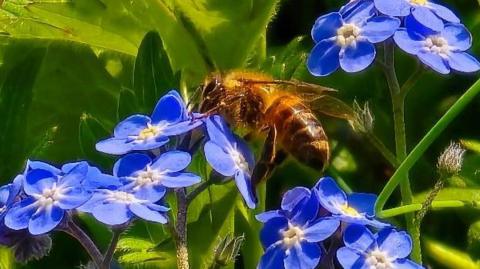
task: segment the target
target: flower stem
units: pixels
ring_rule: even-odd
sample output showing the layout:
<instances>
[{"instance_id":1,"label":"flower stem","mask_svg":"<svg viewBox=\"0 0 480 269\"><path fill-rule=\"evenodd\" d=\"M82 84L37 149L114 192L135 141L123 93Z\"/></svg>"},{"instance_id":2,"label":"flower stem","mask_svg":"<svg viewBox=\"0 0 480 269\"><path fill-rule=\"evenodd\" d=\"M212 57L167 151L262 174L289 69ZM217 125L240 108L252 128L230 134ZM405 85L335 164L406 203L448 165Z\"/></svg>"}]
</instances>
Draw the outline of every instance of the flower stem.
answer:
<instances>
[{"instance_id":1,"label":"flower stem","mask_svg":"<svg viewBox=\"0 0 480 269\"><path fill-rule=\"evenodd\" d=\"M390 151L380 139L371 132L369 132L365 134L365 136L370 143L375 147L390 164L391 166L395 168L399 166L399 163L397 159L394 154Z\"/></svg>"},{"instance_id":2,"label":"flower stem","mask_svg":"<svg viewBox=\"0 0 480 269\"><path fill-rule=\"evenodd\" d=\"M187 205L189 205L196 197L210 186L213 182L210 180L209 180L201 183L187 195L186 196Z\"/></svg>"},{"instance_id":3,"label":"flower stem","mask_svg":"<svg viewBox=\"0 0 480 269\"><path fill-rule=\"evenodd\" d=\"M89 255L95 264L97 268L102 268L103 257L99 249L88 235L74 222L70 220L65 227L60 230L68 234L74 238L79 242Z\"/></svg>"},{"instance_id":4,"label":"flower stem","mask_svg":"<svg viewBox=\"0 0 480 269\"><path fill-rule=\"evenodd\" d=\"M394 57L394 44L388 41L385 45L384 63L385 63L384 73L390 90L393 110L394 126L396 153L397 161L401 162L407 157L406 136L405 127L404 110L405 96L402 92L396 75ZM406 213L405 218L407 231L411 234L413 240L412 259L421 263L420 235L414 225L414 215L411 213ZM405 178L401 181L400 188L402 200L402 204L407 205L412 203L413 197L408 177L408 173L405 173Z\"/></svg>"},{"instance_id":5,"label":"flower stem","mask_svg":"<svg viewBox=\"0 0 480 269\"><path fill-rule=\"evenodd\" d=\"M405 205L385 210L378 213L377 216L381 218L388 218L408 213L419 211L422 209L423 204L416 203L414 204ZM432 209L438 209L453 208L464 207L469 205L463 201L457 200L446 200L444 201L434 201L430 204Z\"/></svg>"},{"instance_id":6,"label":"flower stem","mask_svg":"<svg viewBox=\"0 0 480 269\"><path fill-rule=\"evenodd\" d=\"M189 261L187 243L187 206L188 208L186 193L185 189L181 188L176 190L177 204L178 209L175 229L177 265L178 269L189 269Z\"/></svg>"},{"instance_id":7,"label":"flower stem","mask_svg":"<svg viewBox=\"0 0 480 269\"><path fill-rule=\"evenodd\" d=\"M114 229L113 232L112 238L110 242L109 246L104 256L101 269L106 269L110 268L110 266L116 247L119 240L120 236L124 230L125 229Z\"/></svg>"}]
</instances>

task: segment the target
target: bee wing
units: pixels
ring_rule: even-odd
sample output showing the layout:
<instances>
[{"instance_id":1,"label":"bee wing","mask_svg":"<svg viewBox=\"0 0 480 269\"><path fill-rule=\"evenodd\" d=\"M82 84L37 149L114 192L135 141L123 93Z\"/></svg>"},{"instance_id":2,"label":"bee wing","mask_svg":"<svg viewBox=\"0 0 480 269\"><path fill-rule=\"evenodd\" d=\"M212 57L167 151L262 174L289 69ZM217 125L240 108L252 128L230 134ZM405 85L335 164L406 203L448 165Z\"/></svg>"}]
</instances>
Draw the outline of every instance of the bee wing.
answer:
<instances>
[{"instance_id":1,"label":"bee wing","mask_svg":"<svg viewBox=\"0 0 480 269\"><path fill-rule=\"evenodd\" d=\"M321 113L329 116L347 120L348 121L352 121L354 118L354 112L351 106L348 105L339 99L329 95L317 95L317 96L306 99L310 104L310 109L316 113Z\"/></svg>"},{"instance_id":2,"label":"bee wing","mask_svg":"<svg viewBox=\"0 0 480 269\"><path fill-rule=\"evenodd\" d=\"M246 79L242 79L241 82L248 84L255 84L274 85L278 85L283 86L284 89L294 91L301 93L312 94L324 94L328 92L336 92L337 90L330 88L314 84L304 82L295 80L260 80Z\"/></svg>"}]
</instances>

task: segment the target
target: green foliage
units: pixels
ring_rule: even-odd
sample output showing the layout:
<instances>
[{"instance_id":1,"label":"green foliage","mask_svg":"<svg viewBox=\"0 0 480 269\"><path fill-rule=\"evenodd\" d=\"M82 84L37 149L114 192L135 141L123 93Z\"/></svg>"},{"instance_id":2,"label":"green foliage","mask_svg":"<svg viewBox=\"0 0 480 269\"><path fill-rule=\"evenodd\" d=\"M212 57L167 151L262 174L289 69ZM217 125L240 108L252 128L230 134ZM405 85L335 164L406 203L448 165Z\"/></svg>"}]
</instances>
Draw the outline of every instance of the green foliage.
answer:
<instances>
[{"instance_id":1,"label":"green foliage","mask_svg":"<svg viewBox=\"0 0 480 269\"><path fill-rule=\"evenodd\" d=\"M10 249L2 247L0 249L0 269L13 269L14 267L14 258L12 254Z\"/></svg>"},{"instance_id":2,"label":"green foliage","mask_svg":"<svg viewBox=\"0 0 480 269\"><path fill-rule=\"evenodd\" d=\"M425 239L424 242L426 250L435 261L440 264L446 268L455 269L459 268L466 269L476 269L480 268L480 266L477 262L473 261L469 255L463 252L449 246L433 240L429 239Z\"/></svg>"}]
</instances>

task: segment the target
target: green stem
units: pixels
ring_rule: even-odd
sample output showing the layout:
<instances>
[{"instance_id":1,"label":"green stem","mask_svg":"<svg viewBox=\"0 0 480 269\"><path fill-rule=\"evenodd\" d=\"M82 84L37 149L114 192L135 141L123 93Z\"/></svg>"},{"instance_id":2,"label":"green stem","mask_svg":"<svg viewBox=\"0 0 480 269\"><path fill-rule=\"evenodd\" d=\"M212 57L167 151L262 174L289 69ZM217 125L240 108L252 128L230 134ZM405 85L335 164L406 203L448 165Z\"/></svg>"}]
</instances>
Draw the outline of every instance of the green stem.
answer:
<instances>
[{"instance_id":1,"label":"green stem","mask_svg":"<svg viewBox=\"0 0 480 269\"><path fill-rule=\"evenodd\" d=\"M404 176L413 166L434 141L443 131L464 109L467 105L473 101L476 96L480 93L480 79L466 91L450 108L444 115L429 131L421 140L409 154L405 160L401 164L394 174L389 180L378 197L375 207L376 213L381 212L389 198L401 181L405 179Z\"/></svg>"},{"instance_id":2,"label":"green stem","mask_svg":"<svg viewBox=\"0 0 480 269\"><path fill-rule=\"evenodd\" d=\"M110 267L110 266L115 250L119 240L120 236L124 230L125 229L114 229L113 232L112 238L110 242L109 246L106 252L105 253L102 264L102 268L105 269L111 268Z\"/></svg>"},{"instance_id":3,"label":"green stem","mask_svg":"<svg viewBox=\"0 0 480 269\"><path fill-rule=\"evenodd\" d=\"M417 65L416 69L402 86L400 90L400 91L405 99L409 92L417 82L422 75L424 74L425 70L425 69L421 64L417 64Z\"/></svg>"},{"instance_id":4,"label":"green stem","mask_svg":"<svg viewBox=\"0 0 480 269\"><path fill-rule=\"evenodd\" d=\"M87 252L97 268L101 268L103 257L99 249L88 235L74 222L71 220L67 223L66 227L61 229L64 232L68 234L77 240Z\"/></svg>"},{"instance_id":5,"label":"green stem","mask_svg":"<svg viewBox=\"0 0 480 269\"><path fill-rule=\"evenodd\" d=\"M379 140L377 136L370 132L369 132L365 134L365 135L367 139L382 155L391 165L395 168L399 166L399 163L395 156L385 145L381 140Z\"/></svg>"},{"instance_id":6,"label":"green stem","mask_svg":"<svg viewBox=\"0 0 480 269\"><path fill-rule=\"evenodd\" d=\"M406 136L405 127L404 111L405 95L402 93L395 70L394 53L394 44L390 42L385 44L385 66L384 71L390 91L393 109L394 127L396 151L397 160L401 162L406 158L407 154ZM414 216L412 213L405 214L406 227L413 240L412 259L420 263L421 261L420 236L417 229L415 229ZM400 189L402 200L402 204L406 205L411 204L413 200L413 196L408 177L408 173L405 173L400 185Z\"/></svg>"},{"instance_id":7,"label":"green stem","mask_svg":"<svg viewBox=\"0 0 480 269\"><path fill-rule=\"evenodd\" d=\"M178 209L176 223L175 227L176 235L176 245L177 267L179 269L189 269L189 261L187 241L187 208L188 208L185 188L181 188L176 190L177 201L177 205Z\"/></svg>"},{"instance_id":8,"label":"green stem","mask_svg":"<svg viewBox=\"0 0 480 269\"><path fill-rule=\"evenodd\" d=\"M187 205L191 203L197 196L205 190L211 185L214 183L210 180L200 183L194 190L192 190L186 197L186 199Z\"/></svg>"},{"instance_id":9,"label":"green stem","mask_svg":"<svg viewBox=\"0 0 480 269\"><path fill-rule=\"evenodd\" d=\"M377 214L378 217L383 218L388 218L408 213L416 212L421 210L423 204L417 203L413 204L411 204L397 207L385 210L382 211ZM465 202L457 200L448 200L444 201L433 201L430 208L435 209L454 208L463 207L467 205Z\"/></svg>"}]
</instances>

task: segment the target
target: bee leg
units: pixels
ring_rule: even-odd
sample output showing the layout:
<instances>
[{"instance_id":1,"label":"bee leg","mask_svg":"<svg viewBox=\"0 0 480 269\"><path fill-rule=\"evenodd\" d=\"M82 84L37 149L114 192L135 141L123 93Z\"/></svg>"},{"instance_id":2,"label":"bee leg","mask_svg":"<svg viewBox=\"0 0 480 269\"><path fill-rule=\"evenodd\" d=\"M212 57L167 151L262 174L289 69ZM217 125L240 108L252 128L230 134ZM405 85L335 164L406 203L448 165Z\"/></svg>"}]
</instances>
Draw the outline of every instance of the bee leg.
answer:
<instances>
[{"instance_id":1,"label":"bee leg","mask_svg":"<svg viewBox=\"0 0 480 269\"><path fill-rule=\"evenodd\" d=\"M265 140L261 156L254 168L252 176L252 181L254 188L267 177L269 176L275 166L276 152L276 145L277 131L275 127L271 127Z\"/></svg>"}]
</instances>

